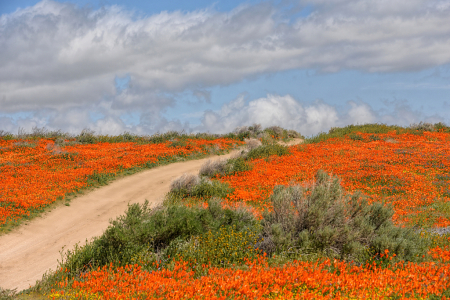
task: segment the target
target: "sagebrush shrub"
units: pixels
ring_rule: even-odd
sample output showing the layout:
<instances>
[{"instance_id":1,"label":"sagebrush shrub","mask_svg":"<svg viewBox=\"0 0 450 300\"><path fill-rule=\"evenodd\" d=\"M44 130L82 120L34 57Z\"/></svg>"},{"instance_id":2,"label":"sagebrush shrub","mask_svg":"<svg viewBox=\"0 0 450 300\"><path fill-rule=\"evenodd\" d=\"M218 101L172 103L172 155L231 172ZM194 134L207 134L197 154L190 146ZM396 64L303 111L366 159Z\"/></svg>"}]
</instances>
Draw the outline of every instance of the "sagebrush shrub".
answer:
<instances>
[{"instance_id":1,"label":"sagebrush shrub","mask_svg":"<svg viewBox=\"0 0 450 300\"><path fill-rule=\"evenodd\" d=\"M199 173L200 176L214 177L217 173L222 175L226 173L226 167L227 161L225 160L207 160L201 167Z\"/></svg>"},{"instance_id":2,"label":"sagebrush shrub","mask_svg":"<svg viewBox=\"0 0 450 300\"><path fill-rule=\"evenodd\" d=\"M256 135L260 132L262 131L262 127L261 124L254 123L252 126L248 127L248 129L251 133L252 131L252 135Z\"/></svg>"},{"instance_id":3,"label":"sagebrush shrub","mask_svg":"<svg viewBox=\"0 0 450 300\"><path fill-rule=\"evenodd\" d=\"M199 176L192 174L188 174L186 173L184 174L173 181L172 182L170 187L170 191L178 191L182 190L188 192L190 192L195 185L199 184L201 180L200 180Z\"/></svg>"},{"instance_id":4,"label":"sagebrush shrub","mask_svg":"<svg viewBox=\"0 0 450 300\"><path fill-rule=\"evenodd\" d=\"M287 137L290 138L302 138L302 135L296 131L294 130L288 130L287 133Z\"/></svg>"},{"instance_id":5,"label":"sagebrush shrub","mask_svg":"<svg viewBox=\"0 0 450 300\"><path fill-rule=\"evenodd\" d=\"M418 123L413 123L408 127L414 130L423 131L428 131L432 132L435 131L435 127L432 123L422 122L422 121Z\"/></svg>"},{"instance_id":6,"label":"sagebrush shrub","mask_svg":"<svg viewBox=\"0 0 450 300\"><path fill-rule=\"evenodd\" d=\"M240 172L246 171L251 169L251 166L247 163L245 158L242 156L237 156L237 157L226 160L213 161L209 160L203 164L199 172L200 177L201 176L213 177L217 174L221 176L230 175Z\"/></svg>"},{"instance_id":7,"label":"sagebrush shrub","mask_svg":"<svg viewBox=\"0 0 450 300\"><path fill-rule=\"evenodd\" d=\"M412 230L394 226L391 219L393 214L392 208L379 203L369 205L365 197L361 193L348 194L344 191L337 176L330 177L325 171L318 171L315 178L315 182L311 187L291 186L276 186L271 197L273 212L266 212L263 220L264 228L263 235L264 241L259 243L258 247L269 254L276 253L291 253L304 254L318 251L330 256L363 263L371 256L383 253L386 248L399 259L414 261L419 259L418 255L424 253L427 246L417 233Z\"/></svg>"},{"instance_id":8,"label":"sagebrush shrub","mask_svg":"<svg viewBox=\"0 0 450 300\"><path fill-rule=\"evenodd\" d=\"M244 142L245 142L248 149L251 150L256 148L262 145L261 141L257 139L251 138L249 139L245 139Z\"/></svg>"}]
</instances>

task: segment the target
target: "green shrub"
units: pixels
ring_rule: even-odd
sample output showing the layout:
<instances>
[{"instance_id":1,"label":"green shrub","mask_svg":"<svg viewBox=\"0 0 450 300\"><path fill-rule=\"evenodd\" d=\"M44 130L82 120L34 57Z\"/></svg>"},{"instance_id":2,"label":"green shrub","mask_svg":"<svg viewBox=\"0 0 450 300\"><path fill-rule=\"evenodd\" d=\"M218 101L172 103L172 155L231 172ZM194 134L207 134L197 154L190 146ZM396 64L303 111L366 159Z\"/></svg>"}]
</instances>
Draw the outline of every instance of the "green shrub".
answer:
<instances>
[{"instance_id":1,"label":"green shrub","mask_svg":"<svg viewBox=\"0 0 450 300\"><path fill-rule=\"evenodd\" d=\"M355 133L351 133L350 135L349 133L349 138L355 141L362 141L364 140L362 136L360 135Z\"/></svg>"},{"instance_id":2,"label":"green shrub","mask_svg":"<svg viewBox=\"0 0 450 300\"><path fill-rule=\"evenodd\" d=\"M84 144L93 144L97 142L97 139L95 135L94 136L95 132L94 131L87 129L83 129L81 133L77 136L75 138L76 142L78 142Z\"/></svg>"},{"instance_id":3,"label":"green shrub","mask_svg":"<svg viewBox=\"0 0 450 300\"><path fill-rule=\"evenodd\" d=\"M434 126L435 130L438 131L442 130L443 131L448 132L450 128L445 124L441 122L437 122L439 123L435 123Z\"/></svg>"},{"instance_id":4,"label":"green shrub","mask_svg":"<svg viewBox=\"0 0 450 300\"><path fill-rule=\"evenodd\" d=\"M237 136L237 137L240 141L244 141L246 139L250 138L250 132L246 131L246 132L239 133Z\"/></svg>"},{"instance_id":5,"label":"green shrub","mask_svg":"<svg viewBox=\"0 0 450 300\"><path fill-rule=\"evenodd\" d=\"M14 135L12 133L4 131L5 130L0 130L0 139L9 140L14 139Z\"/></svg>"},{"instance_id":6,"label":"green shrub","mask_svg":"<svg viewBox=\"0 0 450 300\"><path fill-rule=\"evenodd\" d=\"M171 183L170 190L172 192L186 194L191 192L194 186L200 183L200 178L196 175L186 173L176 179Z\"/></svg>"},{"instance_id":7,"label":"green shrub","mask_svg":"<svg viewBox=\"0 0 450 300\"><path fill-rule=\"evenodd\" d=\"M381 140L379 137L379 136L373 134L369 136L369 140L372 141L377 141Z\"/></svg>"},{"instance_id":8,"label":"green shrub","mask_svg":"<svg viewBox=\"0 0 450 300\"><path fill-rule=\"evenodd\" d=\"M239 157L237 158L230 159L227 161L226 170L224 174L225 175L233 175L239 172L243 172L246 171L251 170L252 166L247 163L245 158L243 157Z\"/></svg>"},{"instance_id":9,"label":"green shrub","mask_svg":"<svg viewBox=\"0 0 450 300\"><path fill-rule=\"evenodd\" d=\"M212 181L209 179L204 177L200 179L198 176L190 174L185 174L172 182L171 188L171 192L183 198L186 197L194 197L205 198L216 197L223 198L233 191L232 190L227 183L224 183L216 180Z\"/></svg>"},{"instance_id":10,"label":"green shrub","mask_svg":"<svg viewBox=\"0 0 450 300\"><path fill-rule=\"evenodd\" d=\"M192 237L203 236L210 231L215 237L220 228L232 226L235 232L254 232L258 222L251 213L244 209L223 209L220 200L213 198L208 203L208 208L201 208L197 207L191 208L177 205L161 206L151 209L147 201L143 204L134 204L130 205L125 215L114 220L101 236L82 246L77 246L73 249L66 252L59 266L71 270L71 276L76 276L82 272L108 264L123 265L136 262L140 260L158 260L160 266L170 262L170 257L174 257L178 253L182 253Z\"/></svg>"},{"instance_id":11,"label":"green shrub","mask_svg":"<svg viewBox=\"0 0 450 300\"><path fill-rule=\"evenodd\" d=\"M171 142L168 146L168 147L175 148L185 147L187 146L187 142L183 140L175 140Z\"/></svg>"},{"instance_id":12,"label":"green shrub","mask_svg":"<svg viewBox=\"0 0 450 300\"><path fill-rule=\"evenodd\" d=\"M198 197L208 198L212 197L225 198L228 194L233 192L233 188L230 188L228 184L215 180L212 181L205 178L201 180L200 184L196 185L192 190L190 194L191 196Z\"/></svg>"},{"instance_id":13,"label":"green shrub","mask_svg":"<svg viewBox=\"0 0 450 300\"><path fill-rule=\"evenodd\" d=\"M283 139L303 137L302 135L294 130L287 130L277 126L268 127L263 130L260 124L254 124L248 127L244 126L236 128L233 133L226 134L224 137L233 138L233 139L237 138L244 142L245 139L254 138L261 139L263 144L270 144L275 142L276 140Z\"/></svg>"},{"instance_id":14,"label":"green shrub","mask_svg":"<svg viewBox=\"0 0 450 300\"><path fill-rule=\"evenodd\" d=\"M227 160L207 160L201 167L199 171L199 176L205 176L211 178L215 176L217 174L221 175L221 176L225 174L227 169Z\"/></svg>"},{"instance_id":15,"label":"green shrub","mask_svg":"<svg viewBox=\"0 0 450 300\"><path fill-rule=\"evenodd\" d=\"M420 122L418 123L414 123L409 126L410 129L420 131L427 131L431 132L435 131L435 128L433 124L424 122Z\"/></svg>"},{"instance_id":16,"label":"green shrub","mask_svg":"<svg viewBox=\"0 0 450 300\"><path fill-rule=\"evenodd\" d=\"M263 145L253 149L248 152L245 156L246 159L253 159L264 158L268 157L272 155L282 156L283 155L287 155L290 153L288 147L277 144L270 144L266 145Z\"/></svg>"},{"instance_id":17,"label":"green shrub","mask_svg":"<svg viewBox=\"0 0 450 300\"><path fill-rule=\"evenodd\" d=\"M245 263L245 259L255 258L260 251L253 246L258 242L259 231L256 227L243 230L238 230L234 224L233 226L222 226L216 231L211 230L198 236L192 237L190 241L181 247L175 249L177 251L170 254L174 255L178 255L186 261L194 262L200 266L203 264L211 264L212 266L227 267L234 264L239 265Z\"/></svg>"},{"instance_id":18,"label":"green shrub","mask_svg":"<svg viewBox=\"0 0 450 300\"><path fill-rule=\"evenodd\" d=\"M246 171L251 170L251 166L242 155L238 157L226 160L222 160L214 161L209 160L203 164L199 172L199 175L209 177L211 178L217 175L221 176L232 175L237 173Z\"/></svg>"},{"instance_id":19,"label":"green shrub","mask_svg":"<svg viewBox=\"0 0 450 300\"><path fill-rule=\"evenodd\" d=\"M393 209L378 203L369 206L365 197L358 192L348 196L343 189L337 176L331 177L323 171L317 171L314 186L307 188L296 186L276 186L271 199L273 206L273 212L265 213L263 222L264 228L264 241L259 243L258 247L269 254L292 253L299 255L307 253L320 252L333 257L363 263L372 256L376 256L388 249L391 254L396 254L398 259L409 261L416 261L425 251L427 245L414 230L396 227L392 222Z\"/></svg>"},{"instance_id":20,"label":"green shrub","mask_svg":"<svg viewBox=\"0 0 450 300\"><path fill-rule=\"evenodd\" d=\"M4 289L1 286L0 288L0 300L10 300L17 299L17 295L16 290Z\"/></svg>"},{"instance_id":21,"label":"green shrub","mask_svg":"<svg viewBox=\"0 0 450 300\"><path fill-rule=\"evenodd\" d=\"M109 182L114 179L116 175L113 173L103 173L95 171L91 175L87 175L87 186L94 186L101 185L105 185Z\"/></svg>"}]
</instances>

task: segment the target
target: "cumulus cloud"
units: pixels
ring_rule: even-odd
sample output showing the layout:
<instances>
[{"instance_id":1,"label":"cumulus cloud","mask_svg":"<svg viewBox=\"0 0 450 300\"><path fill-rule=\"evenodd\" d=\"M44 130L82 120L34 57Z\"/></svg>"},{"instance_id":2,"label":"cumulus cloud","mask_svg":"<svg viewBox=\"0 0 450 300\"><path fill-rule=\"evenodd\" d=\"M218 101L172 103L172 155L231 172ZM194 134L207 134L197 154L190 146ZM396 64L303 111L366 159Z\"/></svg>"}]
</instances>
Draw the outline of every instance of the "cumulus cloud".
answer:
<instances>
[{"instance_id":1,"label":"cumulus cloud","mask_svg":"<svg viewBox=\"0 0 450 300\"><path fill-rule=\"evenodd\" d=\"M113 131L131 128L119 118L123 113L140 112L142 121L140 129L185 128L185 124L170 120L162 122L161 111L177 104L174 97L177 93L190 92L202 102L212 103L209 87L228 85L249 77L292 69L312 68L324 72L334 72L344 69L352 69L370 72L396 72L413 71L450 63L450 7L447 0L401 0L397 1L345 0L332 1L318 0L299 0L299 7L311 6L312 15L290 20L280 13L284 9L265 2L255 5L242 5L230 12L219 12L209 9L187 12L164 12L148 16L137 15L118 6L109 6L96 10L78 7L72 4L44 0L35 5L0 17L0 106L2 114L24 111L47 111L48 115L32 122L58 126L67 121L66 128L91 127ZM297 113L311 119L305 122L311 128L321 128L322 124L335 124L337 116L330 107L322 103L307 107L296 106L288 96L283 101L294 109L292 124L299 124ZM287 113L268 97L265 101L254 100L248 110L261 116L263 122L274 120L286 122L281 116ZM114 79L126 77L130 79L124 90L118 91ZM258 113L258 108L264 112L272 108L277 115ZM92 120L92 112L103 115L102 119ZM365 109L355 105L355 117ZM216 113L211 112L204 120L213 119ZM327 116L324 120L320 120L320 112Z\"/></svg>"},{"instance_id":2,"label":"cumulus cloud","mask_svg":"<svg viewBox=\"0 0 450 300\"><path fill-rule=\"evenodd\" d=\"M322 132L326 132L332 127L340 127L352 124L382 123L391 125L396 124L405 126L422 121L434 123L444 121L439 115L427 116L418 111L414 111L405 101L398 101L386 102L385 109L376 112L368 103L349 101L346 108L339 110L335 107L319 100L309 104L303 104L289 95L282 96L269 94L265 97L249 101L245 100L245 95L241 95L232 101L223 105L219 111L205 111L200 126L195 127L196 131L204 132L208 130L212 132L225 133L233 131L236 127L249 126L258 122L262 127L279 126L288 129L293 129L307 136L311 136Z\"/></svg>"}]
</instances>

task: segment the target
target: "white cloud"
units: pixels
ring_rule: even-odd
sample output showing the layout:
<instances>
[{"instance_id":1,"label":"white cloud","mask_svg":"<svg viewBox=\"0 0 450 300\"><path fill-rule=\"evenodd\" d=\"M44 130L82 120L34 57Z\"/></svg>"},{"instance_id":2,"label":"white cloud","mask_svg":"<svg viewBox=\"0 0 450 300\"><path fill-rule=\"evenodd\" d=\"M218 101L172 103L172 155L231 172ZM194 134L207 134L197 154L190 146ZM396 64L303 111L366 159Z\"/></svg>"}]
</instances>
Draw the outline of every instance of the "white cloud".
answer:
<instances>
[{"instance_id":1,"label":"white cloud","mask_svg":"<svg viewBox=\"0 0 450 300\"><path fill-rule=\"evenodd\" d=\"M314 134L331 127L335 126L339 123L338 114L335 108L320 101L317 101L311 105L303 105L298 102L289 95L283 96L269 94L267 97L253 100L245 104L245 97L241 95L229 103L224 105L220 111L216 112L210 111L206 111L203 116L202 125L195 128L198 131L207 131L224 133L233 131L236 127L258 123L264 127L275 126L280 126L285 128L298 130L304 134L309 135Z\"/></svg>"},{"instance_id":2,"label":"white cloud","mask_svg":"<svg viewBox=\"0 0 450 300\"><path fill-rule=\"evenodd\" d=\"M348 1L303 0L300 5L312 5L312 15L289 22L283 19L278 8L268 3L241 6L230 12L222 13L209 9L190 12L167 12L141 17L116 6L105 7L95 11L70 4L44 0L36 5L0 17L0 108L2 113L13 113L23 111L40 111L45 114L38 120L28 121L36 123L80 130L85 127L93 127L110 132L130 128L120 120L120 114L138 112L142 115L140 129L185 128L185 124L165 120L159 115L166 107L176 105L173 95L187 91L205 103L212 101L208 88L219 85L228 85L249 77L291 69L312 68L326 72L335 72L345 68L373 72L394 72L413 71L450 63L450 8L448 1L426 0L373 1L369 0ZM332 107L322 103L309 107L295 105L287 95L283 103L295 110L287 112L269 97L252 101L248 109L248 119L257 114L265 124L277 121L289 124L307 124L311 131L336 123L338 118ZM115 86L115 78L129 76L130 80L126 89L119 92ZM371 116L369 109L358 106L348 114ZM214 127L214 118L222 117L211 111L204 121ZM105 117L97 121L89 117L91 112L100 113ZM236 119L228 119L227 128L238 123ZM236 102L222 110L235 110ZM306 121L298 121L298 114L307 117ZM76 112L80 120L72 120ZM287 114L294 119L283 119Z\"/></svg>"},{"instance_id":3,"label":"white cloud","mask_svg":"<svg viewBox=\"0 0 450 300\"><path fill-rule=\"evenodd\" d=\"M236 127L249 126L258 122L262 127L279 126L288 129L294 129L304 135L309 136L328 131L332 127L340 127L352 124L383 123L391 125L396 124L405 126L422 121L434 123L445 121L437 115L427 116L418 111L412 110L406 101L385 102L386 110L374 111L370 105L364 102L349 101L347 107L339 112L335 107L318 100L310 104L302 104L289 95L282 96L269 94L265 97L246 102L243 94L223 106L218 112L210 111L205 112L200 126L195 127L195 131L203 132L208 130L212 132L225 133L233 131Z\"/></svg>"}]
</instances>

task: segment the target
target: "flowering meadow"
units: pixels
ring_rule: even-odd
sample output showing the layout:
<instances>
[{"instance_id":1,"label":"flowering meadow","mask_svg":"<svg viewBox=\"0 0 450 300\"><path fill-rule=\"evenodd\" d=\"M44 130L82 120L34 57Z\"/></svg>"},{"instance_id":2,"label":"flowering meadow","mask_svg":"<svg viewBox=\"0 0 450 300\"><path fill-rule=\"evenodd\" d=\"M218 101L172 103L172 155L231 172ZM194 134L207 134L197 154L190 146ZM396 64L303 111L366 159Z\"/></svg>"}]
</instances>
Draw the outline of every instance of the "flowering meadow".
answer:
<instances>
[{"instance_id":1,"label":"flowering meadow","mask_svg":"<svg viewBox=\"0 0 450 300\"><path fill-rule=\"evenodd\" d=\"M222 138L210 140L200 139L188 139L178 143L168 141L160 143L140 144L133 142L79 144L67 142L67 146L61 147L55 143L54 139L41 138L30 140L10 140L0 139L0 228L5 225L22 219L42 210L50 204L70 194L93 185L103 184L117 174L131 168L148 168L164 162L191 155L200 155L216 151L231 149L235 145L243 142Z\"/></svg>"},{"instance_id":2,"label":"flowering meadow","mask_svg":"<svg viewBox=\"0 0 450 300\"><path fill-rule=\"evenodd\" d=\"M414 264L410 263L399 263L387 268L364 266L350 266L343 262L326 260L321 262L308 262L296 261L275 267L269 267L263 256L257 260L248 262L246 270L240 270L225 268L208 268L207 275L196 278L185 262L177 262L172 270L165 270L149 273L136 264L118 268L107 266L84 275L78 280L72 283L70 290L50 293L49 298L58 299L247 299L426 299L431 295L439 295L449 288L450 265L437 265L433 263ZM68 282L60 282L60 288L64 288Z\"/></svg>"},{"instance_id":3,"label":"flowering meadow","mask_svg":"<svg viewBox=\"0 0 450 300\"><path fill-rule=\"evenodd\" d=\"M292 183L311 183L317 170L322 169L341 178L343 187L350 192L358 190L369 196L369 202L381 202L393 205L395 211L394 222L400 225L417 225L421 227L445 227L450 225L450 134L443 132L425 132L419 135L410 133L398 134L394 131L384 134L357 133L343 138L330 138L326 142L305 144L289 148L292 155L280 156L273 156L268 159L261 158L251 161L252 169L229 176L217 177L220 181L228 183L236 190L225 199L229 205L243 202L262 209L271 209L271 204L267 200L275 185L288 185Z\"/></svg>"},{"instance_id":4,"label":"flowering meadow","mask_svg":"<svg viewBox=\"0 0 450 300\"><path fill-rule=\"evenodd\" d=\"M50 299L368 299L450 299L450 233L435 234L435 228L448 229L450 222L450 130L419 131L408 130L381 130L376 126L374 132L354 130L340 136L330 135L320 140L312 138L299 145L290 147L276 154L254 155L253 150L228 165L222 165L224 171L211 176L213 182L199 178L197 185L168 195L169 201L154 211L136 207L130 208L126 216L114 222L102 237L68 254L60 269L43 280L35 289ZM362 215L375 218L370 222L357 219L354 224L369 224L378 217L389 216L370 228L368 239L375 243L391 245L393 249L374 253L366 249L369 255L352 259L340 259L336 248L330 247L332 253L295 251L296 245L268 254L260 250L273 244L283 245L292 233L307 240L306 231L293 231L283 236L282 222L273 224L287 206L275 206L275 192L280 197L290 197L300 190L281 190L280 186L291 187L302 186L313 195L319 169L338 178L341 189L323 189L315 194L343 201L342 191L351 196L359 190L371 207L362 208ZM411 250L419 239L427 248L420 255ZM335 231L325 226L323 240L336 238ZM349 216L358 215L356 210L342 218L343 222L351 222ZM343 231L350 230L367 230L359 227L342 227ZM285 217L293 222L299 211ZM50 156L53 146L42 145ZM331 205L330 211L340 211L338 205ZM389 222L398 229L388 232ZM333 186L331 178L324 186ZM220 194L220 202L214 197Z\"/></svg>"}]
</instances>

